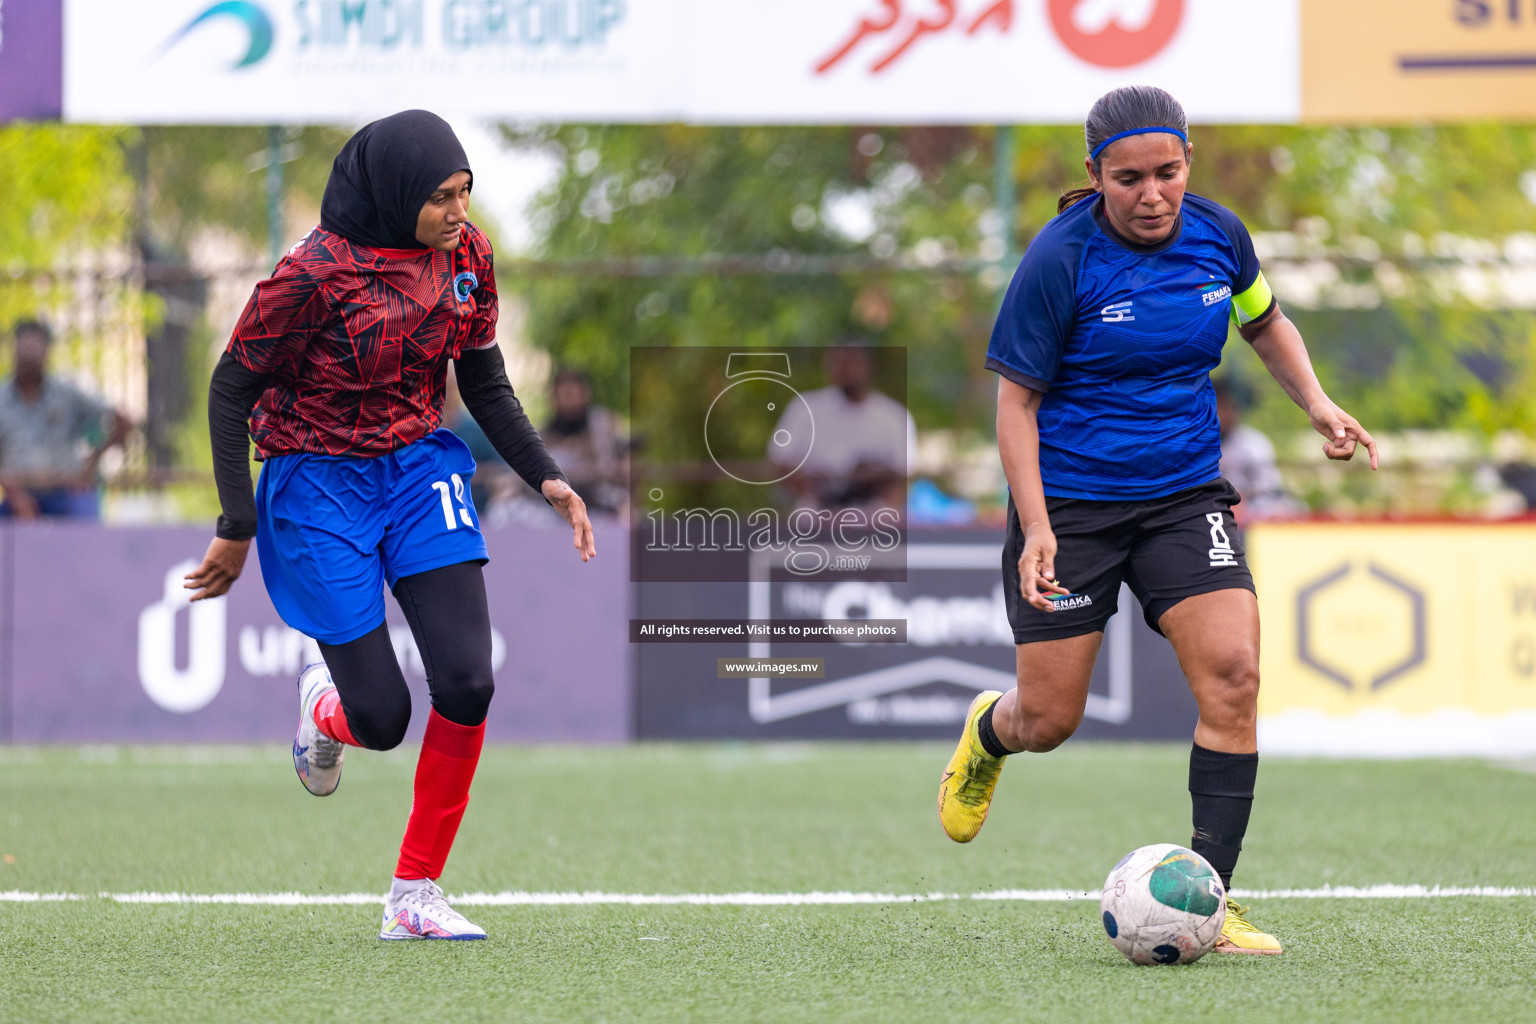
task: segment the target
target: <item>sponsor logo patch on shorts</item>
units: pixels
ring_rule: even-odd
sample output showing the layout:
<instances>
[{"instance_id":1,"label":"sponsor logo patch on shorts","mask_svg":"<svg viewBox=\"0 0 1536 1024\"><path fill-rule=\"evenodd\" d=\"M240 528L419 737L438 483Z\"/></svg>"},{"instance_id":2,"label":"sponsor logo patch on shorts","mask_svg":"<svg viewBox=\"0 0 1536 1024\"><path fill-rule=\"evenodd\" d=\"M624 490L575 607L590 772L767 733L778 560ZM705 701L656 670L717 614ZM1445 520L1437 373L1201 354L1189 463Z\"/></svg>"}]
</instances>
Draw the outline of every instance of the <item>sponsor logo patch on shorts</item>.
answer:
<instances>
[{"instance_id":1,"label":"sponsor logo patch on shorts","mask_svg":"<svg viewBox=\"0 0 1536 1024\"><path fill-rule=\"evenodd\" d=\"M1072 594L1050 597L1055 611L1064 611L1089 606L1093 603L1091 597L1086 594Z\"/></svg>"},{"instance_id":2,"label":"sponsor logo patch on shorts","mask_svg":"<svg viewBox=\"0 0 1536 1024\"><path fill-rule=\"evenodd\" d=\"M1207 513L1205 517L1210 526L1211 546L1208 552L1211 567L1237 567L1235 550L1226 531L1224 514L1220 512Z\"/></svg>"}]
</instances>

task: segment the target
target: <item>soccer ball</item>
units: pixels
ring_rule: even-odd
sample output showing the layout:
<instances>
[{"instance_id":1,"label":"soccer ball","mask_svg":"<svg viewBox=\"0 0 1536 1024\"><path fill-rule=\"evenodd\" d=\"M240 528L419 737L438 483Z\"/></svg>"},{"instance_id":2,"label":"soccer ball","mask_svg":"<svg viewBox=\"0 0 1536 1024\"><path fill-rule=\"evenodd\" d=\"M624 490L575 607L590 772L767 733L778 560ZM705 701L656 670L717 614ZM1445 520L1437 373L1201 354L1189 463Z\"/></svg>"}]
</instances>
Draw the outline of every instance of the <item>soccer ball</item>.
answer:
<instances>
[{"instance_id":1,"label":"soccer ball","mask_svg":"<svg viewBox=\"0 0 1536 1024\"><path fill-rule=\"evenodd\" d=\"M1226 912L1226 895L1221 880L1209 863L1197 853L1173 844L1154 844L1137 849L1121 860L1108 875L1101 894L1102 922L1113 945L1132 962L1145 965L1191 963L1210 951L1219 939Z\"/></svg>"}]
</instances>

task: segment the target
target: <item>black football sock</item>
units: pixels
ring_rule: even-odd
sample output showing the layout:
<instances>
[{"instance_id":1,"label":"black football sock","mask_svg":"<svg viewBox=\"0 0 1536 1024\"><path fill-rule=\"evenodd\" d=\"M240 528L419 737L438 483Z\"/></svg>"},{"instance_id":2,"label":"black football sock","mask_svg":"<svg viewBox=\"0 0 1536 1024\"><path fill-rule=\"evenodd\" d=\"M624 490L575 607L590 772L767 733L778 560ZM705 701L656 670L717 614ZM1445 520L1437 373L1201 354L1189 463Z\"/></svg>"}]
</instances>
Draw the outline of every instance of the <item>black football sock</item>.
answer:
<instances>
[{"instance_id":1,"label":"black football sock","mask_svg":"<svg viewBox=\"0 0 1536 1024\"><path fill-rule=\"evenodd\" d=\"M1192 800L1194 830L1191 848L1205 858L1219 874L1224 887L1228 888L1240 853L1252 806L1258 761L1258 753L1241 754L1213 751L1194 743L1191 750L1188 786Z\"/></svg>"},{"instance_id":2,"label":"black football sock","mask_svg":"<svg viewBox=\"0 0 1536 1024\"><path fill-rule=\"evenodd\" d=\"M978 719L978 734L982 747L989 755L1000 758L1015 752L1007 749L999 740L994 730L992 722L993 711L998 701L994 700L982 713Z\"/></svg>"}]
</instances>

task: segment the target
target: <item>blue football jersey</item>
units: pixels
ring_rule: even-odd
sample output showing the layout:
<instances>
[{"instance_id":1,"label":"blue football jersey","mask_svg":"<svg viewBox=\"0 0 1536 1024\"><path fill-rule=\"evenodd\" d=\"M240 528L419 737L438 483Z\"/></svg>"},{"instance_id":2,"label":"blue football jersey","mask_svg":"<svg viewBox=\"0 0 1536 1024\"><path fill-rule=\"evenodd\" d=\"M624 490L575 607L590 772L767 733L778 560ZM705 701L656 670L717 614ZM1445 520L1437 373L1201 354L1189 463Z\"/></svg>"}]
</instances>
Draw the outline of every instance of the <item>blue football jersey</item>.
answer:
<instances>
[{"instance_id":1,"label":"blue football jersey","mask_svg":"<svg viewBox=\"0 0 1536 1024\"><path fill-rule=\"evenodd\" d=\"M1263 316L1273 303L1246 228L1234 214L1210 200L1186 193L1177 223L1167 239L1153 246L1136 245L1112 231L1097 197L1077 203L1048 223L1029 246L1007 292L989 343L986 366L1019 384L1045 393L1038 414L1041 477L1046 495L1097 500L1133 500L1161 497L1219 477L1220 439L1210 372L1220 361L1230 319L1242 324Z\"/></svg>"}]
</instances>

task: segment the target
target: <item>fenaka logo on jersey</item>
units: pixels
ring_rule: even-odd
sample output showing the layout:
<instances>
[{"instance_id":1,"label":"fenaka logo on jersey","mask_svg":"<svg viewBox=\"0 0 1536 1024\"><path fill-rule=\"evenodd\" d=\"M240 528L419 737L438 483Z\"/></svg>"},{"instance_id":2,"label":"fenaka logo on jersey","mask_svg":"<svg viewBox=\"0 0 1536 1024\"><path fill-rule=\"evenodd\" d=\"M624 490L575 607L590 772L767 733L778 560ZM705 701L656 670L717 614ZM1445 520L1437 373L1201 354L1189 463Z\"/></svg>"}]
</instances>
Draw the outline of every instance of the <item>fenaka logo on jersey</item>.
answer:
<instances>
[{"instance_id":1,"label":"fenaka logo on jersey","mask_svg":"<svg viewBox=\"0 0 1536 1024\"><path fill-rule=\"evenodd\" d=\"M1237 566L1236 552L1226 531L1224 515L1221 511L1206 514L1206 520L1210 525L1211 547L1208 552L1211 567Z\"/></svg>"},{"instance_id":2,"label":"fenaka logo on jersey","mask_svg":"<svg viewBox=\"0 0 1536 1024\"><path fill-rule=\"evenodd\" d=\"M1205 287L1201 292L1203 304L1208 307L1228 299L1232 295L1230 286L1213 284Z\"/></svg>"},{"instance_id":3,"label":"fenaka logo on jersey","mask_svg":"<svg viewBox=\"0 0 1536 1024\"><path fill-rule=\"evenodd\" d=\"M1134 321L1135 317L1131 313L1133 302L1127 301L1107 305L1101 309L1102 322L1107 323L1116 323Z\"/></svg>"}]
</instances>

